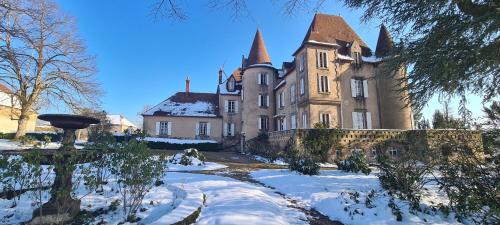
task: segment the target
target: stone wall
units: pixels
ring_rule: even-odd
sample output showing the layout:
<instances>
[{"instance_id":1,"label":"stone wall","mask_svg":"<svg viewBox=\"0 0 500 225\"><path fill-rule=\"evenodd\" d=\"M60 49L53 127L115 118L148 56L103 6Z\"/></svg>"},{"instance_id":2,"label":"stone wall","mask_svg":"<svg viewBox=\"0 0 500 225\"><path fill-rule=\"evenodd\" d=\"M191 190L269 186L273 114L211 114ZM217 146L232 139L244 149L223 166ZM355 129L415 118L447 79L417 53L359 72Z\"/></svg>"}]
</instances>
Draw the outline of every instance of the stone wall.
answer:
<instances>
[{"instance_id":1,"label":"stone wall","mask_svg":"<svg viewBox=\"0 0 500 225\"><path fill-rule=\"evenodd\" d=\"M482 139L480 131L464 130L385 130L381 129L367 130L360 130L344 129L340 130L332 129L328 129L334 139L341 145L341 149L331 149L329 161L333 162L336 158L342 158L348 155L353 150L360 150L364 151L370 161L374 163L376 155L382 152L386 152L391 155L396 156L406 150L414 150L420 153L422 157L428 156L433 151L437 150L443 145L447 143L454 142L466 143L472 149L478 151L482 151ZM313 129L300 129L293 130L270 132L268 134L267 140L262 140L254 139L247 141L247 151L255 153L270 155L274 155L286 150L294 138L297 138L299 132L303 134L311 131ZM260 148L267 148L264 150L255 148Z\"/></svg>"}]
</instances>

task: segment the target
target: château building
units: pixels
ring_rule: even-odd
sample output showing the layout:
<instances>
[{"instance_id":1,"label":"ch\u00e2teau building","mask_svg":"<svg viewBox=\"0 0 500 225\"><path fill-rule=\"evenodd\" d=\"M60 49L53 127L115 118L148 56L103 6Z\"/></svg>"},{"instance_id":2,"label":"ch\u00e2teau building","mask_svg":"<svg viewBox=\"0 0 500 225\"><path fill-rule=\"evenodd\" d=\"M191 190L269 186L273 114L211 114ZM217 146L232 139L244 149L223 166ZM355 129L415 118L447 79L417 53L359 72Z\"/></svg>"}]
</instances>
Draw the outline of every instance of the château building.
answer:
<instances>
[{"instance_id":1,"label":"ch\u00e2teau building","mask_svg":"<svg viewBox=\"0 0 500 225\"><path fill-rule=\"evenodd\" d=\"M248 57L243 57L240 67L234 70L227 79L223 79L224 70L220 69L218 75L218 84L216 93L198 93L190 91L190 79L186 79L186 90L175 94L143 113L143 128L150 135L154 136L193 139L210 139L225 143L234 143L243 133L247 140L256 137L260 132L265 132L312 128L317 123L322 123L331 128L356 129L413 129L411 109L405 101L406 93L399 90L401 86L398 79L406 75L404 70L394 71L390 74L384 74L384 57L392 47L392 40L386 28L381 26L376 49L372 50L340 16L316 14L303 40L293 54L293 61L274 65L268 54L262 33L257 29Z\"/></svg>"}]
</instances>

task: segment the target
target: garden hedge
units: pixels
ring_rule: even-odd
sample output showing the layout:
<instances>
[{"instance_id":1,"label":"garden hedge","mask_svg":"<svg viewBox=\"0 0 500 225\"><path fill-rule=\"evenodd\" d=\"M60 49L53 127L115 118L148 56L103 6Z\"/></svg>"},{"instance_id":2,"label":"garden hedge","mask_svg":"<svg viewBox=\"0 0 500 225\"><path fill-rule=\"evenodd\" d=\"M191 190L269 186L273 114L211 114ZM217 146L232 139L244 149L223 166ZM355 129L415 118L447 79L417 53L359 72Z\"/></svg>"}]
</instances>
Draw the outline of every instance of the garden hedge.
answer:
<instances>
[{"instance_id":1,"label":"garden hedge","mask_svg":"<svg viewBox=\"0 0 500 225\"><path fill-rule=\"evenodd\" d=\"M53 142L62 140L62 134L60 133L55 133L51 132L49 133L26 133L25 137L29 137L35 140L42 141L44 141L44 137L47 136L49 136ZM0 133L0 139L14 139L15 135L15 133Z\"/></svg>"}]
</instances>

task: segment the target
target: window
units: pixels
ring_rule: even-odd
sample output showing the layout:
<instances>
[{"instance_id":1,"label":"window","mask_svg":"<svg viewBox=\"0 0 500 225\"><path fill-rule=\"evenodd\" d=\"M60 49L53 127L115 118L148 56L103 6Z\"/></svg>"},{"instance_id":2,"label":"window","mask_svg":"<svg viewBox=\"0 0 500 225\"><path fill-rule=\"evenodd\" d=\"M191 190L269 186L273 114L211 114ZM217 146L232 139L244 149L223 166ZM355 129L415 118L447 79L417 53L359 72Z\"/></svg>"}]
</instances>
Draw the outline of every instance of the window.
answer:
<instances>
[{"instance_id":1,"label":"window","mask_svg":"<svg viewBox=\"0 0 500 225\"><path fill-rule=\"evenodd\" d=\"M286 117L282 116L284 117L279 117L278 120L278 130L281 131L288 129L286 127Z\"/></svg>"},{"instance_id":2,"label":"window","mask_svg":"<svg viewBox=\"0 0 500 225\"><path fill-rule=\"evenodd\" d=\"M159 132L158 134L163 136L166 135L171 135L171 123L167 121L162 121L160 122L159 123Z\"/></svg>"},{"instance_id":3,"label":"window","mask_svg":"<svg viewBox=\"0 0 500 225\"><path fill-rule=\"evenodd\" d=\"M206 122L199 122L198 125L197 134L200 136L209 136L210 132L210 124Z\"/></svg>"},{"instance_id":4,"label":"window","mask_svg":"<svg viewBox=\"0 0 500 225\"><path fill-rule=\"evenodd\" d=\"M354 52L352 56L353 59L354 57L354 66L357 68L361 67L361 54L358 52Z\"/></svg>"},{"instance_id":5,"label":"window","mask_svg":"<svg viewBox=\"0 0 500 225\"><path fill-rule=\"evenodd\" d=\"M226 112L231 113L236 113L237 111L237 102L233 100L227 100L227 104L226 102L227 107Z\"/></svg>"},{"instance_id":6,"label":"window","mask_svg":"<svg viewBox=\"0 0 500 225\"><path fill-rule=\"evenodd\" d=\"M307 128L307 114L308 113L304 112L302 114L302 128Z\"/></svg>"},{"instance_id":7,"label":"window","mask_svg":"<svg viewBox=\"0 0 500 225\"><path fill-rule=\"evenodd\" d=\"M260 94L258 98L258 103L259 107L263 108L268 107L269 107L269 96L265 94Z\"/></svg>"},{"instance_id":8,"label":"window","mask_svg":"<svg viewBox=\"0 0 500 225\"><path fill-rule=\"evenodd\" d=\"M269 120L267 116L260 116L259 119L259 130L263 130L266 131L268 130Z\"/></svg>"},{"instance_id":9,"label":"window","mask_svg":"<svg viewBox=\"0 0 500 225\"><path fill-rule=\"evenodd\" d=\"M228 91L234 91L235 87L235 81L234 79L230 79L227 84L227 87Z\"/></svg>"},{"instance_id":10,"label":"window","mask_svg":"<svg viewBox=\"0 0 500 225\"><path fill-rule=\"evenodd\" d=\"M352 97L357 98L368 98L368 84L367 80L361 79L351 79L351 87Z\"/></svg>"},{"instance_id":11,"label":"window","mask_svg":"<svg viewBox=\"0 0 500 225\"><path fill-rule=\"evenodd\" d=\"M293 103L295 102L296 96L296 88L295 84L292 84L290 88L290 102Z\"/></svg>"},{"instance_id":12,"label":"window","mask_svg":"<svg viewBox=\"0 0 500 225\"><path fill-rule=\"evenodd\" d=\"M327 76L319 76L319 82L318 84L319 88L319 92L322 93L328 93L329 91L329 81Z\"/></svg>"},{"instance_id":13,"label":"window","mask_svg":"<svg viewBox=\"0 0 500 225\"><path fill-rule=\"evenodd\" d=\"M300 55L299 58L299 70L300 72L304 71L305 67L305 53L304 53Z\"/></svg>"},{"instance_id":14,"label":"window","mask_svg":"<svg viewBox=\"0 0 500 225\"><path fill-rule=\"evenodd\" d=\"M301 77L300 80L300 94L303 95L305 94L305 82L304 77Z\"/></svg>"},{"instance_id":15,"label":"window","mask_svg":"<svg viewBox=\"0 0 500 225\"><path fill-rule=\"evenodd\" d=\"M371 117L371 113L369 112L358 111L354 111L353 113L352 111L353 129L372 129Z\"/></svg>"},{"instance_id":16,"label":"window","mask_svg":"<svg viewBox=\"0 0 500 225\"><path fill-rule=\"evenodd\" d=\"M325 51L318 51L317 54L317 67L320 68L327 68L328 66L327 52Z\"/></svg>"},{"instance_id":17,"label":"window","mask_svg":"<svg viewBox=\"0 0 500 225\"><path fill-rule=\"evenodd\" d=\"M294 114L292 114L290 118L291 118L291 129L295 129L297 128L297 124L296 115Z\"/></svg>"},{"instance_id":18,"label":"window","mask_svg":"<svg viewBox=\"0 0 500 225\"><path fill-rule=\"evenodd\" d=\"M389 147L389 155L392 156L397 156L398 152L399 151L395 148L391 147Z\"/></svg>"},{"instance_id":19,"label":"window","mask_svg":"<svg viewBox=\"0 0 500 225\"><path fill-rule=\"evenodd\" d=\"M330 114L328 113L320 113L320 122L323 123L328 129L330 126Z\"/></svg>"},{"instance_id":20,"label":"window","mask_svg":"<svg viewBox=\"0 0 500 225\"><path fill-rule=\"evenodd\" d=\"M224 123L224 136L234 136L235 134L235 124L233 123Z\"/></svg>"},{"instance_id":21,"label":"window","mask_svg":"<svg viewBox=\"0 0 500 225\"><path fill-rule=\"evenodd\" d=\"M278 98L278 104L279 108L283 108L285 105L285 95L284 91L283 91L279 93Z\"/></svg>"},{"instance_id":22,"label":"window","mask_svg":"<svg viewBox=\"0 0 500 225\"><path fill-rule=\"evenodd\" d=\"M268 85L268 74L264 73L260 73L258 77L258 84L263 85Z\"/></svg>"},{"instance_id":23,"label":"window","mask_svg":"<svg viewBox=\"0 0 500 225\"><path fill-rule=\"evenodd\" d=\"M377 154L377 150L374 148L371 149L371 154L373 158L376 158Z\"/></svg>"}]
</instances>

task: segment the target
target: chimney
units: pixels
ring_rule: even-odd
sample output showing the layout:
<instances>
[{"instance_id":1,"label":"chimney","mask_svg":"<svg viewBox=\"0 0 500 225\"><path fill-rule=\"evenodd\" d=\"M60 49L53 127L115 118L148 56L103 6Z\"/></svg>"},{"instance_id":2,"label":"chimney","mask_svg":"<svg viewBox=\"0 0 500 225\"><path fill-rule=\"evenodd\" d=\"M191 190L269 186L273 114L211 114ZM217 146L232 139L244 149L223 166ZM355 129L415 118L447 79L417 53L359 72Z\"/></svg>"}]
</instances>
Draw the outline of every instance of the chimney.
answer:
<instances>
[{"instance_id":1,"label":"chimney","mask_svg":"<svg viewBox=\"0 0 500 225\"><path fill-rule=\"evenodd\" d=\"M222 84L222 79L223 71L221 66L218 73L219 83L220 84Z\"/></svg>"},{"instance_id":2,"label":"chimney","mask_svg":"<svg viewBox=\"0 0 500 225\"><path fill-rule=\"evenodd\" d=\"M188 75L186 78L186 82L185 80L186 84L186 88L185 92L188 93L190 92L190 80Z\"/></svg>"}]
</instances>

